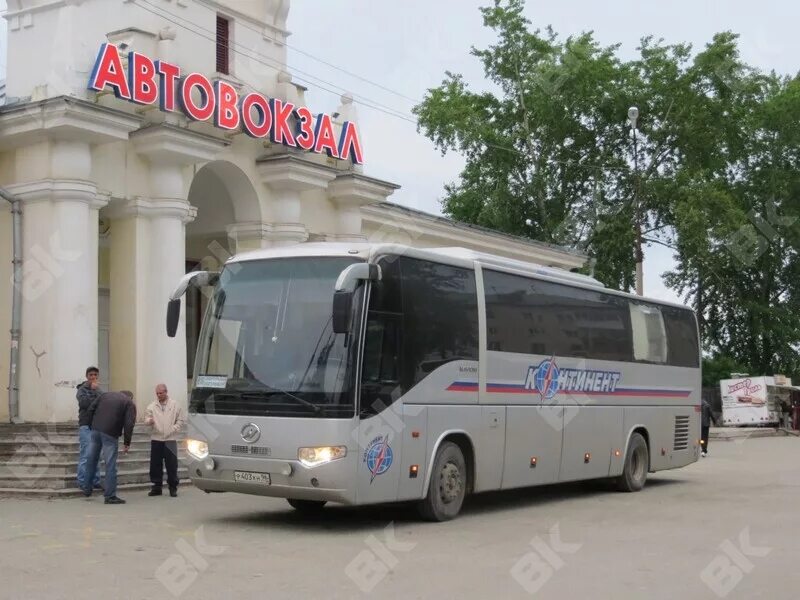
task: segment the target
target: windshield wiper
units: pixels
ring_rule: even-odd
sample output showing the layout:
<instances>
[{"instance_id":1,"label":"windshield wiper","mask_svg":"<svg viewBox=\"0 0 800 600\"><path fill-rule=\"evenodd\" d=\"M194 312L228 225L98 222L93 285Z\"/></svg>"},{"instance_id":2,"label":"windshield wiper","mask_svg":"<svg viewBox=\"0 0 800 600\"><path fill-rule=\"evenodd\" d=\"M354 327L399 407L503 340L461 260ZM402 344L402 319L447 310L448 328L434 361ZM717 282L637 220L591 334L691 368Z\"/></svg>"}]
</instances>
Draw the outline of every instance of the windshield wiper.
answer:
<instances>
[{"instance_id":1,"label":"windshield wiper","mask_svg":"<svg viewBox=\"0 0 800 600\"><path fill-rule=\"evenodd\" d=\"M297 396L290 392L261 383L255 389L247 390L248 389L236 390L237 391L241 391L243 395L250 394L258 394L259 391L264 392L268 392L272 394L280 394L286 396L307 407L313 409L315 415L320 413L321 407L315 404Z\"/></svg>"}]
</instances>

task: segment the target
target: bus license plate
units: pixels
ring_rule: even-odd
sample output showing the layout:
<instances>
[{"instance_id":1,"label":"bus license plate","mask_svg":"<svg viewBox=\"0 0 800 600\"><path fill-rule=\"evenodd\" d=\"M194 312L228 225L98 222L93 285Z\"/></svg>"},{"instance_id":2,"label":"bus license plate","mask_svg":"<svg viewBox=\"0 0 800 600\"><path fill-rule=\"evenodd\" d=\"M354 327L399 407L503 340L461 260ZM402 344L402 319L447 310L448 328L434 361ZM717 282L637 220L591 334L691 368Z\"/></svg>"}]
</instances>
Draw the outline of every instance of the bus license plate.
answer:
<instances>
[{"instance_id":1,"label":"bus license plate","mask_svg":"<svg viewBox=\"0 0 800 600\"><path fill-rule=\"evenodd\" d=\"M234 478L235 482L249 483L267 485L271 484L270 473L247 472L243 471L234 471Z\"/></svg>"}]
</instances>

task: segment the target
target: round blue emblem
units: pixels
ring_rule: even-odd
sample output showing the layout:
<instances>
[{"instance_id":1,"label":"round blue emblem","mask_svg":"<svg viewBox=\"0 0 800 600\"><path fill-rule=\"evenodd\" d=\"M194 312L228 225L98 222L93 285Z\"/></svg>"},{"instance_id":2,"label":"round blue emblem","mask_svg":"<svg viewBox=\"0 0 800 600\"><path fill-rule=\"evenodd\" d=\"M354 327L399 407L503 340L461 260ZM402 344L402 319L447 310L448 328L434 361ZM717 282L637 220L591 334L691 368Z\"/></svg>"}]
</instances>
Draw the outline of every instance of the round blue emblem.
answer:
<instances>
[{"instance_id":1,"label":"round blue emblem","mask_svg":"<svg viewBox=\"0 0 800 600\"><path fill-rule=\"evenodd\" d=\"M389 469L393 461L393 452L388 443L388 435L386 436L377 438L370 443L365 452L365 461L371 474L371 482L378 475L382 474Z\"/></svg>"},{"instance_id":2,"label":"round blue emblem","mask_svg":"<svg viewBox=\"0 0 800 600\"><path fill-rule=\"evenodd\" d=\"M543 399L549 400L553 398L558 391L559 381L559 369L556 364L554 359L550 358L542 361L537 368L534 378L534 383L537 390L541 395Z\"/></svg>"}]
</instances>

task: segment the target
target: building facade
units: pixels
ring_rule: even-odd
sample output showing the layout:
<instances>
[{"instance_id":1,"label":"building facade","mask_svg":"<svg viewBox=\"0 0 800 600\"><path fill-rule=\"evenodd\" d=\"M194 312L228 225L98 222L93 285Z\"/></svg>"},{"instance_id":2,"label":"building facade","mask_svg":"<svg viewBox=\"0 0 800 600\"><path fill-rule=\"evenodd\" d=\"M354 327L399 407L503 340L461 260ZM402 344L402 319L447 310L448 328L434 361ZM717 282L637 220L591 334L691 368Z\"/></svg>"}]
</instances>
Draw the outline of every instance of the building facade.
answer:
<instances>
[{"instance_id":1,"label":"building facade","mask_svg":"<svg viewBox=\"0 0 800 600\"><path fill-rule=\"evenodd\" d=\"M0 107L0 185L23 201L23 297L19 373L20 402L18 419L29 422L62 422L76 419L75 388L89 364L99 365L106 388L133 390L140 406L150 401L154 384L166 381L174 398L185 403L190 361L202 309L202 297L189 297L184 312L186 335L171 339L165 335L166 301L182 274L197 267L215 268L230 255L245 250L312 241L390 241L422 246L462 246L569 269L584 265L584 255L462 225L386 201L399 186L367 175L354 101L347 93L328 116L314 106L304 113L306 88L295 83L286 67L290 0L8 0L8 58L4 106ZM11 283L0 285L0 380L8 381ZM0 208L0 282L11 282L11 214L5 202ZM0 421L9 420L9 406L0 402Z\"/></svg>"}]
</instances>

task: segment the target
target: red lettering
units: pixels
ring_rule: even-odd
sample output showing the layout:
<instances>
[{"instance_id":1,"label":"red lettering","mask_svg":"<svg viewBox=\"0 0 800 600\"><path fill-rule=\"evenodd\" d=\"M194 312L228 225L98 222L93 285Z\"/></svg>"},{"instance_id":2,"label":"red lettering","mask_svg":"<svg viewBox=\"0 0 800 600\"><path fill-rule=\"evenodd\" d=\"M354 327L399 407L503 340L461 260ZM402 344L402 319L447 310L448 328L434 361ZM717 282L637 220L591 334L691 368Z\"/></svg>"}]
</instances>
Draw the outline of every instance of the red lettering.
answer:
<instances>
[{"instance_id":1,"label":"red lettering","mask_svg":"<svg viewBox=\"0 0 800 600\"><path fill-rule=\"evenodd\" d=\"M128 79L130 83L132 96L132 101L139 104L148 105L154 104L158 97L158 88L155 82L156 70L155 65L151 59L144 55L134 52L130 52L128 64L129 70Z\"/></svg>"},{"instance_id":2,"label":"red lettering","mask_svg":"<svg viewBox=\"0 0 800 600\"><path fill-rule=\"evenodd\" d=\"M356 126L353 122L345 121L342 130L340 137L338 149L340 159L346 160L350 157L355 165L363 165L363 153Z\"/></svg>"},{"instance_id":3,"label":"red lettering","mask_svg":"<svg viewBox=\"0 0 800 600\"><path fill-rule=\"evenodd\" d=\"M215 84L216 99L215 126L228 130L234 130L238 128L240 123L240 118L238 108L238 95L234 87L228 83L223 81L217 81Z\"/></svg>"},{"instance_id":4,"label":"red lettering","mask_svg":"<svg viewBox=\"0 0 800 600\"><path fill-rule=\"evenodd\" d=\"M242 99L240 108L243 131L252 138L263 138L267 136L272 126L272 114L269 101L262 95L258 93L250 93ZM253 110L259 113L259 121L253 120Z\"/></svg>"},{"instance_id":5,"label":"red lettering","mask_svg":"<svg viewBox=\"0 0 800 600\"><path fill-rule=\"evenodd\" d=\"M197 73L192 73L182 79L180 99L182 108L187 115L192 119L198 121L206 121L215 113L215 98L213 86L209 80L201 74ZM195 88L199 91L201 98L200 104L197 104L192 97L192 90Z\"/></svg>"},{"instance_id":6,"label":"red lettering","mask_svg":"<svg viewBox=\"0 0 800 600\"><path fill-rule=\"evenodd\" d=\"M315 139L314 152L319 153L325 150L329 157L338 158L339 154L334 134L332 120L329 114L320 114L317 118L315 129Z\"/></svg>"},{"instance_id":7,"label":"red lettering","mask_svg":"<svg viewBox=\"0 0 800 600\"><path fill-rule=\"evenodd\" d=\"M155 64L156 69L160 76L159 90L160 102L160 109L163 111L173 112L175 110L176 98L176 81L179 79L181 71L179 67L170 63L160 61L156 61Z\"/></svg>"},{"instance_id":8,"label":"red lettering","mask_svg":"<svg viewBox=\"0 0 800 600\"><path fill-rule=\"evenodd\" d=\"M293 114L295 107L292 103L284 103L278 99L271 99L270 104L273 117L273 126L270 132L270 138L273 143L295 147L296 144L292 130L289 123L289 119Z\"/></svg>"},{"instance_id":9,"label":"red lettering","mask_svg":"<svg viewBox=\"0 0 800 600\"><path fill-rule=\"evenodd\" d=\"M107 85L113 87L116 97L130 100L131 96L130 90L121 61L117 47L108 43L104 43L101 47L90 77L89 89L96 91L103 91Z\"/></svg>"},{"instance_id":10,"label":"red lettering","mask_svg":"<svg viewBox=\"0 0 800 600\"><path fill-rule=\"evenodd\" d=\"M310 110L305 107L300 107L295 110L296 124L296 143L301 149L309 151L314 147L315 141L314 130L312 126L313 120L313 116Z\"/></svg>"}]
</instances>

